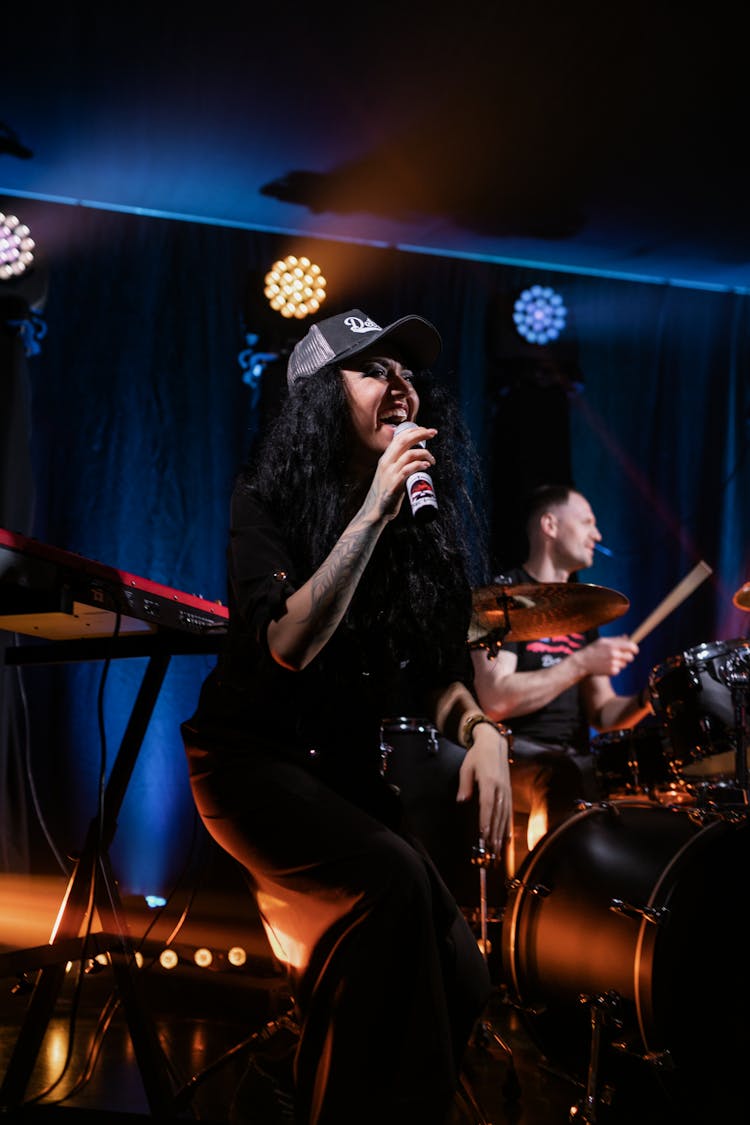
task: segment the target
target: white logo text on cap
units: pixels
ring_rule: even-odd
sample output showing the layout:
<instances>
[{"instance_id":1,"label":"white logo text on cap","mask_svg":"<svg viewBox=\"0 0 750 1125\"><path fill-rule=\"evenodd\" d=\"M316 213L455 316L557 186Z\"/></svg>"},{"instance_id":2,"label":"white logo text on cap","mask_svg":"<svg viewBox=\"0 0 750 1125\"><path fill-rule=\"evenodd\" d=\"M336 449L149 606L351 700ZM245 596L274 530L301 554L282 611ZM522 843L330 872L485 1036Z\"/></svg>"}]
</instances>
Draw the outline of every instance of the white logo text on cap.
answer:
<instances>
[{"instance_id":1,"label":"white logo text on cap","mask_svg":"<svg viewBox=\"0 0 750 1125\"><path fill-rule=\"evenodd\" d=\"M360 317L349 316L345 318L344 323L353 333L365 333L373 331L382 331L381 327L369 317L363 321Z\"/></svg>"}]
</instances>

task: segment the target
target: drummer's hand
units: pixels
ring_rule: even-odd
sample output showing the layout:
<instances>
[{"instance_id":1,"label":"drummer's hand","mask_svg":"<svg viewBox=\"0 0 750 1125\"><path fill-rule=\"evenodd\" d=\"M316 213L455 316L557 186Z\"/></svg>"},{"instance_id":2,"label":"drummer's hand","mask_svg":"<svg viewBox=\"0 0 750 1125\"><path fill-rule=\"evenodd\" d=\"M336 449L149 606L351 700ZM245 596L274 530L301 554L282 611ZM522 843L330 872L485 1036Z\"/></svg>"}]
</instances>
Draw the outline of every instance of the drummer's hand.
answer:
<instances>
[{"instance_id":1,"label":"drummer's hand","mask_svg":"<svg viewBox=\"0 0 750 1125\"><path fill-rule=\"evenodd\" d=\"M574 659L579 659L587 674L593 675L616 676L627 664L631 663L639 651L638 645L626 636L619 637L602 637L578 650L574 655Z\"/></svg>"},{"instance_id":2,"label":"drummer's hand","mask_svg":"<svg viewBox=\"0 0 750 1125\"><path fill-rule=\"evenodd\" d=\"M467 750L459 772L458 802L468 800L472 795L476 784L479 795L479 830L487 848L496 856L500 855L506 840L511 835L512 821L512 806L508 739L490 724L482 723L474 727L472 747Z\"/></svg>"}]
</instances>

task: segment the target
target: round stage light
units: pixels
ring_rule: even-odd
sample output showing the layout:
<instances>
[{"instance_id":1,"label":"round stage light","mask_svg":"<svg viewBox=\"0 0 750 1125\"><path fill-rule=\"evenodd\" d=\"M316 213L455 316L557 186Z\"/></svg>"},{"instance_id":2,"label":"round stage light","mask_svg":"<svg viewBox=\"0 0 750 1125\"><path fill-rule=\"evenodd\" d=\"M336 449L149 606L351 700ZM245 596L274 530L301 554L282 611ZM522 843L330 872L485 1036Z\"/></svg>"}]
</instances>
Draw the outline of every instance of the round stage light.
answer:
<instances>
[{"instance_id":1,"label":"round stage light","mask_svg":"<svg viewBox=\"0 0 750 1125\"><path fill-rule=\"evenodd\" d=\"M30 235L30 228L21 222L16 215L6 215L0 211L0 280L8 280L19 276L33 265L35 244Z\"/></svg>"},{"instance_id":2,"label":"round stage light","mask_svg":"<svg viewBox=\"0 0 750 1125\"><path fill-rule=\"evenodd\" d=\"M161 953L159 957L159 962L162 967L167 970L172 970L178 965L179 959L178 955L174 949L166 948Z\"/></svg>"},{"instance_id":3,"label":"round stage light","mask_svg":"<svg viewBox=\"0 0 750 1125\"><path fill-rule=\"evenodd\" d=\"M265 286L264 293L272 309L286 318L302 319L318 311L326 296L326 279L322 274L320 267L305 256L299 257L290 254L285 259L276 261L265 277Z\"/></svg>"},{"instance_id":4,"label":"round stage light","mask_svg":"<svg viewBox=\"0 0 750 1125\"><path fill-rule=\"evenodd\" d=\"M519 334L532 344L543 345L556 340L566 325L567 310L560 295L549 287L535 285L523 291L515 302L513 318Z\"/></svg>"}]
</instances>

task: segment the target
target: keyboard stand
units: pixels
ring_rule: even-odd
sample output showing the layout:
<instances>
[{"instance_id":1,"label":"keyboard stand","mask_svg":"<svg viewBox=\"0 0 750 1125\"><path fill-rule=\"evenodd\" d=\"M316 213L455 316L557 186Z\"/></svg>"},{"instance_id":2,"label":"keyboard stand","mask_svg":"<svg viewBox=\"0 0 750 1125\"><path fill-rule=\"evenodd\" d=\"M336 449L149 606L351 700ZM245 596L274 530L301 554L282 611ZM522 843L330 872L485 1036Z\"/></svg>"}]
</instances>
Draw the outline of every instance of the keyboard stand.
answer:
<instances>
[{"instance_id":1,"label":"keyboard stand","mask_svg":"<svg viewBox=\"0 0 750 1125\"><path fill-rule=\"evenodd\" d=\"M5 962L18 970L39 972L0 1091L0 1113L20 1108L65 976L66 962L76 959L71 950L88 957L108 951L149 1106L155 1121L172 1121L177 1117L166 1061L154 1022L144 1003L132 942L108 855L125 793L173 651L193 651L188 642L201 638L169 638L156 633L150 657L104 792L102 817L93 817L81 852L67 886L49 946L0 955L0 970ZM39 663L142 654L143 646L119 645L129 638L113 638L104 642L91 640L9 649L5 663ZM97 910L105 932L91 935L93 947L84 949L85 939L80 937L82 926ZM205 645L196 644L194 651L206 651Z\"/></svg>"}]
</instances>

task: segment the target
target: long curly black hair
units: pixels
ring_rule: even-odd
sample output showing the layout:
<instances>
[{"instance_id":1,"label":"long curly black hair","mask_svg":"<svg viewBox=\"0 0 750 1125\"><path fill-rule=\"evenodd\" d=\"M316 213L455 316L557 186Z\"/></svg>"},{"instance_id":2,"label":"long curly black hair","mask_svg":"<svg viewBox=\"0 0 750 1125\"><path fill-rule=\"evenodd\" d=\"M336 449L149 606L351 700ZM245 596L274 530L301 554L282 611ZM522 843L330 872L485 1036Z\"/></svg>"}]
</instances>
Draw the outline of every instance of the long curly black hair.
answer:
<instances>
[{"instance_id":1,"label":"long curly black hair","mask_svg":"<svg viewBox=\"0 0 750 1125\"><path fill-rule=\"evenodd\" d=\"M431 471L438 503L438 516L427 523L415 519L405 500L397 517L387 525L365 570L347 614L346 625L368 635L377 634L395 654L414 653L426 644L438 652L455 643L456 612L467 614L467 590L487 581L487 531L483 503L483 483L477 455L452 395L427 372L414 374L413 383L420 397L419 422L439 430L429 447L437 460ZM347 475L351 439L349 407L340 370L327 368L298 381L289 389L285 402L264 437L238 475L237 488L246 490L270 512L286 541L301 582L322 563L365 497Z\"/></svg>"}]
</instances>

